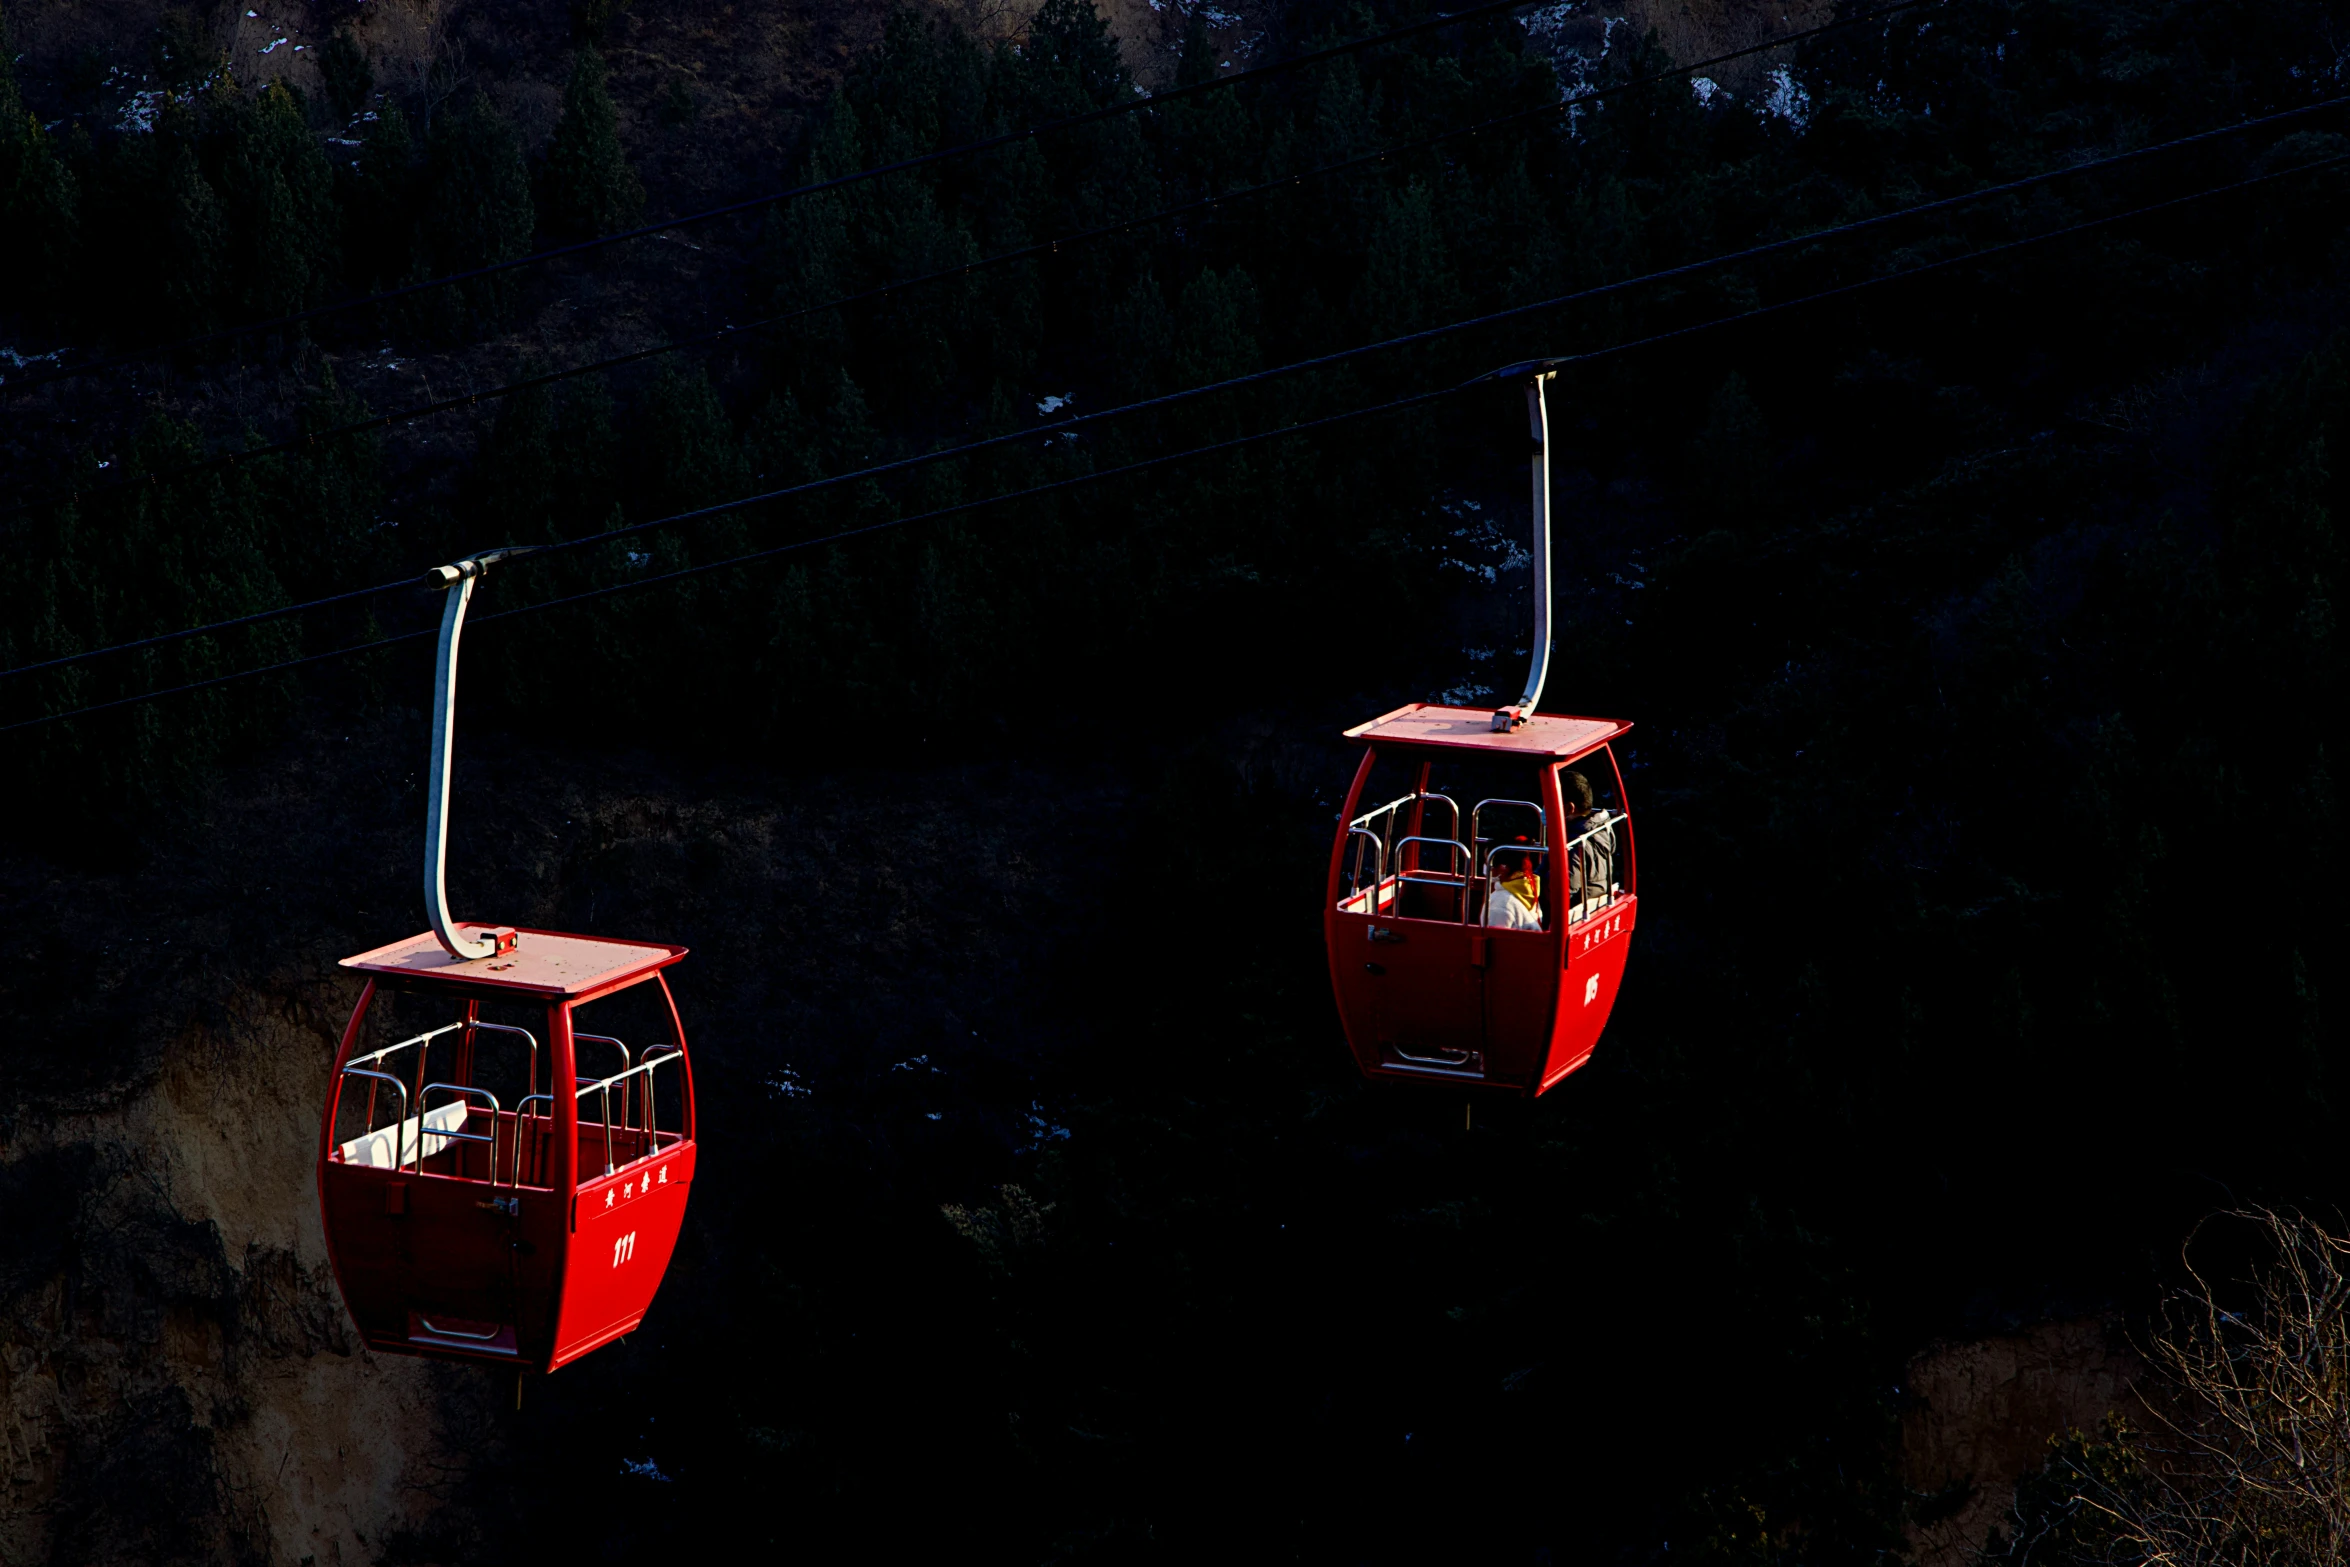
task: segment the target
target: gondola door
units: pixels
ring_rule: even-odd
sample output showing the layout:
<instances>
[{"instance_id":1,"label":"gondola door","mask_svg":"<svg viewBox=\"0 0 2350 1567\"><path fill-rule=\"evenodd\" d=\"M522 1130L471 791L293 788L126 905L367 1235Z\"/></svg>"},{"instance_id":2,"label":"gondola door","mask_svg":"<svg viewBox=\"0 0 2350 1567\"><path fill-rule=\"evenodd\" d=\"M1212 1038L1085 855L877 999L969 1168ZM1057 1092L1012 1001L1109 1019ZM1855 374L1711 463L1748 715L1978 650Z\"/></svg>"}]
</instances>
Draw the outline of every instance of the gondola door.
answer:
<instances>
[{"instance_id":1,"label":"gondola door","mask_svg":"<svg viewBox=\"0 0 2350 1567\"><path fill-rule=\"evenodd\" d=\"M1345 887L1334 888L1331 953L1334 985L1367 1070L1484 1078L1484 970L1491 938L1473 922L1477 888L1472 847L1463 841L1458 802L1426 792L1430 766L1423 759L1414 771L1414 791L1408 803L1386 817L1387 830L1372 837L1378 864L1354 896L1338 897ZM1351 818L1378 752L1366 754L1349 801Z\"/></svg>"}]
</instances>

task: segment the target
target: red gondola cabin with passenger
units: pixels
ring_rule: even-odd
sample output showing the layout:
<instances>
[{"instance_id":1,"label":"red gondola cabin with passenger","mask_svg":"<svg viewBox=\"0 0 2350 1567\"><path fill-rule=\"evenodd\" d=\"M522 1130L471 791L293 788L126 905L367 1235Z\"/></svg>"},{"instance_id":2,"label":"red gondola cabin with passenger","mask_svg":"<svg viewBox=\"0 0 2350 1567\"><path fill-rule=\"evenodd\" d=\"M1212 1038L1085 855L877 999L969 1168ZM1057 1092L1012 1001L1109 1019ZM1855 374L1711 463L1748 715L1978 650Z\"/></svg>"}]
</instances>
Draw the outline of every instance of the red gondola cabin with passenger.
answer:
<instances>
[{"instance_id":1,"label":"red gondola cabin with passenger","mask_svg":"<svg viewBox=\"0 0 2350 1567\"><path fill-rule=\"evenodd\" d=\"M1368 745L1343 810L1330 867L1324 916L1331 977L1346 1037L1362 1071L1374 1077L1429 1080L1539 1095L1587 1063L1609 1016L1623 975L1638 905L1631 825L1612 745L1631 725L1616 720L1507 712L1497 728L1495 710L1411 704L1346 732Z\"/></svg>"}]
</instances>

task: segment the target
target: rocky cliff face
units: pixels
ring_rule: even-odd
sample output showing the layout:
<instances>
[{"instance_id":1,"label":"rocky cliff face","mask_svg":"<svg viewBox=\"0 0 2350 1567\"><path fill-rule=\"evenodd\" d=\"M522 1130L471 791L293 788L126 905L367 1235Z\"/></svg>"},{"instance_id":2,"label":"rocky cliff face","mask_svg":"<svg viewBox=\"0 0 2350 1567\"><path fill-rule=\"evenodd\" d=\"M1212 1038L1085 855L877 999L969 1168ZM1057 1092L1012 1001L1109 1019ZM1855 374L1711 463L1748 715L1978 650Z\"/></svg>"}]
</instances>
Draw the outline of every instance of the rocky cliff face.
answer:
<instances>
[{"instance_id":1,"label":"rocky cliff face","mask_svg":"<svg viewBox=\"0 0 2350 1567\"><path fill-rule=\"evenodd\" d=\"M80 1092L11 1094L0 1172L0 1412L0 1561L375 1561L390 1536L422 1530L440 1513L450 1466L470 1447L449 1428L464 1390L420 1363L377 1359L358 1348L333 1287L310 1185L316 1113L335 1034L321 983L223 987L201 998L170 986L176 965L157 942L122 941L102 974L58 954L41 963L34 989L99 987L123 998L78 1039L49 1006L12 1006L17 1052L111 1053L123 1075L86 1071ZM186 912L120 907L118 929L189 929ZM43 917L39 902L13 899L12 930Z\"/></svg>"},{"instance_id":2,"label":"rocky cliff face","mask_svg":"<svg viewBox=\"0 0 2350 1567\"><path fill-rule=\"evenodd\" d=\"M1978 1560L1994 1529L2012 1529L2016 1486L2047 1462L2051 1441L2070 1431L2095 1431L2106 1413L2125 1406L2146 1368L2111 1317L2093 1316L2039 1322L2008 1335L1933 1344L1913 1359L1907 1371L1901 1433L1903 1478L1914 1500L1907 1542L1921 1567L1967 1567Z\"/></svg>"},{"instance_id":3,"label":"rocky cliff face","mask_svg":"<svg viewBox=\"0 0 2350 1567\"><path fill-rule=\"evenodd\" d=\"M334 960L413 929L422 725L410 710L355 735L309 730L230 776L202 806L141 844L53 859L26 848L0 854L0 925L14 937L0 986L11 1035L0 1101L0 1562L394 1562L460 1559L490 1549L552 1466L564 1474L563 1507L606 1498L644 1432L611 1407L632 1372L617 1348L532 1388L520 1416L505 1373L372 1355L356 1342L329 1270L314 1192L317 1119L337 1038L356 992ZM983 775L949 765L842 780L713 780L634 762L483 742L461 753L452 888L464 915L684 941L696 949L680 984L716 1158L660 1309L678 1339L673 1367L697 1395L724 1399L726 1344L757 1304L702 1288L695 1271L770 1272L756 1178L772 1156L773 1107L856 1078L890 1090L916 1081L887 1064L918 1055L927 1074L1006 1048L979 1036L1084 915L1054 859L1093 860L1120 814L1091 786L999 769ZM1000 1091L1003 1117L1024 1110L1033 1090L1015 1073ZM857 1124L868 1114L851 1091L831 1112Z\"/></svg>"}]
</instances>

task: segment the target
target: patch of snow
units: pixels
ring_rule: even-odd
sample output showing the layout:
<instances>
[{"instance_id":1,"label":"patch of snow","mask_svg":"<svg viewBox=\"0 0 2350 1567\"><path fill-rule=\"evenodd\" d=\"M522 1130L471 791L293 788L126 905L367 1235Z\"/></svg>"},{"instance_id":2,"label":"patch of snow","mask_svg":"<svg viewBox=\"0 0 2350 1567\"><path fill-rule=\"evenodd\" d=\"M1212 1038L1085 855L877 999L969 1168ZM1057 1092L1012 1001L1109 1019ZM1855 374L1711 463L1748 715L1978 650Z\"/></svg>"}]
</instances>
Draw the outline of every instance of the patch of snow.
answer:
<instances>
[{"instance_id":1,"label":"patch of snow","mask_svg":"<svg viewBox=\"0 0 2350 1567\"><path fill-rule=\"evenodd\" d=\"M1046 1115L1040 1101L1033 1101L1025 1118L1031 1141L1014 1150L1020 1153L1035 1152L1048 1142L1066 1140L1071 1136L1069 1128L1051 1122Z\"/></svg>"},{"instance_id":2,"label":"patch of snow","mask_svg":"<svg viewBox=\"0 0 2350 1567\"><path fill-rule=\"evenodd\" d=\"M265 56L273 52L276 48L289 42L288 37L280 36L256 52Z\"/></svg>"},{"instance_id":3,"label":"patch of snow","mask_svg":"<svg viewBox=\"0 0 2350 1567\"><path fill-rule=\"evenodd\" d=\"M27 356L10 347L0 347L0 362L4 362L12 369L21 371L40 364L60 362L67 351L63 348L44 354ZM0 376L0 384L5 384L6 376Z\"/></svg>"},{"instance_id":4,"label":"patch of snow","mask_svg":"<svg viewBox=\"0 0 2350 1567\"><path fill-rule=\"evenodd\" d=\"M1788 68L1779 65L1768 74L1770 89L1761 102L1759 113L1784 120L1799 134L1807 129L1812 110L1812 100L1807 90L1795 80Z\"/></svg>"},{"instance_id":5,"label":"patch of snow","mask_svg":"<svg viewBox=\"0 0 2350 1567\"><path fill-rule=\"evenodd\" d=\"M1441 706L1456 707L1473 705L1481 698L1495 695L1493 688L1480 684L1463 683L1446 689L1437 694L1437 701Z\"/></svg>"},{"instance_id":6,"label":"patch of snow","mask_svg":"<svg viewBox=\"0 0 2350 1567\"><path fill-rule=\"evenodd\" d=\"M115 129L126 134L145 134L153 132L157 115L164 102L191 103L201 94L210 90L220 78L216 73L193 85L186 93L174 94L162 89L149 89L133 93L125 104Z\"/></svg>"},{"instance_id":7,"label":"patch of snow","mask_svg":"<svg viewBox=\"0 0 2350 1567\"><path fill-rule=\"evenodd\" d=\"M943 1112L928 1112L925 1116L926 1120L935 1122L943 1119Z\"/></svg>"},{"instance_id":8,"label":"patch of snow","mask_svg":"<svg viewBox=\"0 0 2350 1567\"><path fill-rule=\"evenodd\" d=\"M933 1075L939 1074L942 1069L930 1064L930 1056L926 1053L892 1064L889 1069L893 1072L900 1071L911 1071L919 1067L926 1068Z\"/></svg>"},{"instance_id":9,"label":"patch of snow","mask_svg":"<svg viewBox=\"0 0 2350 1567\"><path fill-rule=\"evenodd\" d=\"M1600 38L1595 52L1573 42L1578 35L1587 36L1587 28L1573 28L1569 24L1589 10L1589 0L1554 0L1550 4L1539 6L1519 18L1530 48L1550 62L1567 108L1567 133L1578 137L1586 108L1576 101L1596 91L1597 67L1612 54L1614 32L1627 21L1623 16L1599 16Z\"/></svg>"},{"instance_id":10,"label":"patch of snow","mask_svg":"<svg viewBox=\"0 0 2350 1567\"><path fill-rule=\"evenodd\" d=\"M169 94L162 90L147 90L134 93L126 103L115 129L126 134L144 134L153 132L157 113Z\"/></svg>"},{"instance_id":11,"label":"patch of snow","mask_svg":"<svg viewBox=\"0 0 2350 1567\"><path fill-rule=\"evenodd\" d=\"M1049 395L1039 400L1036 406L1039 415L1049 416L1073 405L1074 393L1065 395Z\"/></svg>"},{"instance_id":12,"label":"patch of snow","mask_svg":"<svg viewBox=\"0 0 2350 1567\"><path fill-rule=\"evenodd\" d=\"M621 1460L621 1467L624 1473L636 1477L649 1479L661 1483L671 1483L671 1477L661 1472L654 1460L649 1457L641 1461Z\"/></svg>"},{"instance_id":13,"label":"patch of snow","mask_svg":"<svg viewBox=\"0 0 2350 1567\"><path fill-rule=\"evenodd\" d=\"M1694 96L1701 107L1710 107L1715 97L1722 91L1717 83L1710 78L1700 76L1691 78L1690 85Z\"/></svg>"},{"instance_id":14,"label":"patch of snow","mask_svg":"<svg viewBox=\"0 0 2350 1567\"><path fill-rule=\"evenodd\" d=\"M624 559L631 568L641 568L651 562L652 554L648 551L632 551L624 551Z\"/></svg>"},{"instance_id":15,"label":"patch of snow","mask_svg":"<svg viewBox=\"0 0 2350 1567\"><path fill-rule=\"evenodd\" d=\"M1477 648L1463 647L1460 653L1473 663L1490 662L1495 656L1495 650L1490 648Z\"/></svg>"},{"instance_id":16,"label":"patch of snow","mask_svg":"<svg viewBox=\"0 0 2350 1567\"><path fill-rule=\"evenodd\" d=\"M778 1097L789 1098L812 1097L812 1090L802 1082L795 1067L786 1066L766 1078L765 1085L771 1093Z\"/></svg>"}]
</instances>

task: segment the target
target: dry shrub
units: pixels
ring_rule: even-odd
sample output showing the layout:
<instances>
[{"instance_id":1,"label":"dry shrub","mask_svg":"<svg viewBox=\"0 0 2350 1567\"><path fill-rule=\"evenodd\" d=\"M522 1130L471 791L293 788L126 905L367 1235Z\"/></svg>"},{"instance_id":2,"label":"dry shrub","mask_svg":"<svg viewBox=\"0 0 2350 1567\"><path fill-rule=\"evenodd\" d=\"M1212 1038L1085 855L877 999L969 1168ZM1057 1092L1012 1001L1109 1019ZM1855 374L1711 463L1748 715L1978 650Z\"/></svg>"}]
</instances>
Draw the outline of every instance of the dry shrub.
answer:
<instances>
[{"instance_id":1,"label":"dry shrub","mask_svg":"<svg viewBox=\"0 0 2350 1567\"><path fill-rule=\"evenodd\" d=\"M2184 1251L2188 1281L2163 1302L2143 1351L2152 1373L2133 1412L2111 1419L2097 1440L2076 1435L2061 1447L2048 1475L2059 1487L2037 1519L2025 1514L2010 1560L2076 1560L2183 1567L2333 1567L2350 1561L2350 1239L2298 1213L2253 1208L2216 1215L2192 1235ZM2215 1277L2210 1258L2225 1245L2233 1276Z\"/></svg>"}]
</instances>

